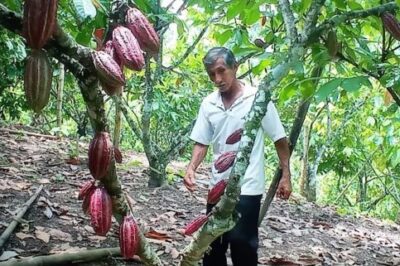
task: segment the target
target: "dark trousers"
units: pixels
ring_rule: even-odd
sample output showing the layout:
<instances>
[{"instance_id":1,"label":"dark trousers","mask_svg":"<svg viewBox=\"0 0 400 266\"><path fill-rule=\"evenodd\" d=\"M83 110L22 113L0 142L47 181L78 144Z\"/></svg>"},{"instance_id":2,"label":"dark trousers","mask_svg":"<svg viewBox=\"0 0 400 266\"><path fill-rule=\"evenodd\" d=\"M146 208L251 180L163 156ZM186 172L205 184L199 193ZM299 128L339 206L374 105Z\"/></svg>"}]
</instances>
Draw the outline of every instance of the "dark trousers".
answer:
<instances>
[{"instance_id":1,"label":"dark trousers","mask_svg":"<svg viewBox=\"0 0 400 266\"><path fill-rule=\"evenodd\" d=\"M205 254L203 260L203 266L227 266L226 253L229 244L230 245L232 261L234 266L257 266L258 256L257 257L258 241L258 220L262 195L249 196L245 195L240 196L240 200L235 209L241 214L241 217L233 229L215 240L211 245L211 251ZM211 210L214 205L207 204L207 213Z\"/></svg>"}]
</instances>

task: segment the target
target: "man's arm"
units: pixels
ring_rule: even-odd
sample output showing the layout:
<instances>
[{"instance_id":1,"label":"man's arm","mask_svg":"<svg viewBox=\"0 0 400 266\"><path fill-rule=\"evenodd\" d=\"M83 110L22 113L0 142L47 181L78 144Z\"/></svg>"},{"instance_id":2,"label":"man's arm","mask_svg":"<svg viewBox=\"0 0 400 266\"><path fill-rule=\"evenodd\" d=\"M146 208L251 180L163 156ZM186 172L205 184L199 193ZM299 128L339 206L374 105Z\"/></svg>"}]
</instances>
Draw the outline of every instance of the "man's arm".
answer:
<instances>
[{"instance_id":1,"label":"man's arm","mask_svg":"<svg viewBox=\"0 0 400 266\"><path fill-rule=\"evenodd\" d=\"M193 148L191 161L190 162L187 168L186 173L184 179L184 183L187 189L193 192L195 188L195 172L198 167L206 156L208 148L208 145L201 144L197 142L196 142Z\"/></svg>"},{"instance_id":2,"label":"man's arm","mask_svg":"<svg viewBox=\"0 0 400 266\"><path fill-rule=\"evenodd\" d=\"M281 170L282 168L282 174L280 182L276 193L278 197L282 198L283 199L288 199L292 191L291 180L290 165L289 161L290 157L290 152L288 142L286 137L278 140L274 143L279 158L280 166Z\"/></svg>"}]
</instances>

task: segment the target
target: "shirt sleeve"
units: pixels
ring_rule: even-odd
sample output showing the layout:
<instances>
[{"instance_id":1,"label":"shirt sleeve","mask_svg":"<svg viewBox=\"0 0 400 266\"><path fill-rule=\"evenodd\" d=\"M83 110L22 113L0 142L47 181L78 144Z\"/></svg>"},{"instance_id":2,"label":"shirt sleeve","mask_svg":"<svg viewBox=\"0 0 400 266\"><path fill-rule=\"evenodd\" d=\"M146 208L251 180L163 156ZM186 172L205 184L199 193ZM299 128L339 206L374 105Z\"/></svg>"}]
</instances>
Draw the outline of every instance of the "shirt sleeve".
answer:
<instances>
[{"instance_id":1,"label":"shirt sleeve","mask_svg":"<svg viewBox=\"0 0 400 266\"><path fill-rule=\"evenodd\" d=\"M270 101L267 108L267 112L263 119L262 120L262 127L264 131L273 142L275 142L280 139L287 136L286 135L286 134L283 126L280 119L276 108L273 102Z\"/></svg>"},{"instance_id":2,"label":"shirt sleeve","mask_svg":"<svg viewBox=\"0 0 400 266\"><path fill-rule=\"evenodd\" d=\"M213 134L213 130L210 122L207 117L205 107L206 104L202 101L196 121L191 133L190 138L191 139L196 142L200 143L204 145L209 145L211 142Z\"/></svg>"}]
</instances>

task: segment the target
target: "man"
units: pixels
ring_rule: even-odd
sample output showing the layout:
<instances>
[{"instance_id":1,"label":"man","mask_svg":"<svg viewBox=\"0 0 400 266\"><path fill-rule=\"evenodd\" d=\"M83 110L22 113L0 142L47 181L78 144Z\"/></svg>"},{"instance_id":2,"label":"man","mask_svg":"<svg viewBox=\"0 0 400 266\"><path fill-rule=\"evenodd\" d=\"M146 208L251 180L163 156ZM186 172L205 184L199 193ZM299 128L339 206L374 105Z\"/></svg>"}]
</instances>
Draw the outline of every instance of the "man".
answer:
<instances>
[{"instance_id":1,"label":"man","mask_svg":"<svg viewBox=\"0 0 400 266\"><path fill-rule=\"evenodd\" d=\"M261 123L250 158L250 163L241 182L241 195L236 210L242 215L237 224L231 231L226 233L211 244L211 251L204 256L203 266L222 266L227 265L225 254L229 244L231 249L231 255L234 266L257 266L258 232L257 224L259 215L261 197L265 189L264 166L264 132L273 140L279 157L282 176L277 192L278 196L284 199L290 198L291 188L289 161L289 150L283 127L281 123L274 104L270 101L266 114ZM188 166L184 179L185 186L192 192L195 188L195 171L204 159L209 145L213 144L213 162L224 152L238 150L239 143L231 145L225 143L228 136L236 130L244 127L244 118L250 110L257 89L245 85L235 77L238 67L235 57L231 51L222 47L217 47L209 50L203 60L204 65L209 77L218 89L206 97L201 104L197 120L190 137L195 143L193 150L191 161ZM213 166L210 188L214 186L219 180L229 178L230 170L219 174ZM207 204L207 213L214 205Z\"/></svg>"}]
</instances>

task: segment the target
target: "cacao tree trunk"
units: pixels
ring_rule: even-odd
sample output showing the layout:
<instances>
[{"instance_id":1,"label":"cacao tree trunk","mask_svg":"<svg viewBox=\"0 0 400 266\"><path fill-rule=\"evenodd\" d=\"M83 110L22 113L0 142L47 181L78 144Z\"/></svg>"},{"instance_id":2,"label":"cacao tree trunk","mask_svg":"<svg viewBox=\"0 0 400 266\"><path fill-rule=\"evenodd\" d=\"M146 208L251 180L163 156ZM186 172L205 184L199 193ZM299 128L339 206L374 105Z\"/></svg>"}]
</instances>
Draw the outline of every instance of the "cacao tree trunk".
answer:
<instances>
[{"instance_id":1,"label":"cacao tree trunk","mask_svg":"<svg viewBox=\"0 0 400 266\"><path fill-rule=\"evenodd\" d=\"M64 65L61 63L59 63L59 75L57 87L57 127L60 128L61 128L62 122L62 102L63 96L64 80L65 74Z\"/></svg>"},{"instance_id":2,"label":"cacao tree trunk","mask_svg":"<svg viewBox=\"0 0 400 266\"><path fill-rule=\"evenodd\" d=\"M121 125L122 127L121 118L121 112L120 101L115 101L115 121L113 139L113 145L117 148L119 148L120 139L121 131ZM116 97L121 97L121 95L117 95Z\"/></svg>"},{"instance_id":3,"label":"cacao tree trunk","mask_svg":"<svg viewBox=\"0 0 400 266\"><path fill-rule=\"evenodd\" d=\"M150 157L149 160L149 176L148 187L151 188L159 187L165 184L166 178L166 169L167 163L164 159L163 157L159 158Z\"/></svg>"},{"instance_id":4,"label":"cacao tree trunk","mask_svg":"<svg viewBox=\"0 0 400 266\"><path fill-rule=\"evenodd\" d=\"M310 130L310 126L308 123L304 123L303 138L303 153L301 166L302 166L301 170L300 181L300 194L305 197L306 197L307 193L306 192L306 186L308 178L309 172L308 156L309 152L309 143L310 137L309 139Z\"/></svg>"}]
</instances>

